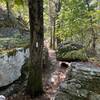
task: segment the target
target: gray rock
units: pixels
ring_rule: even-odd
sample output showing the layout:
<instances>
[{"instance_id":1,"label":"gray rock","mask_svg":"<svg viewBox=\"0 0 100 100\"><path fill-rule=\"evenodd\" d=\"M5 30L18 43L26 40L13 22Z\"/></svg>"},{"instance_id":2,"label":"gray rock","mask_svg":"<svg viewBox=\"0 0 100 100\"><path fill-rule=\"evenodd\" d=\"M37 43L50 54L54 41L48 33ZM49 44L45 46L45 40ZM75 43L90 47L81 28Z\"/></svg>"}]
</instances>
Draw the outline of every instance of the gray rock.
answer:
<instances>
[{"instance_id":1,"label":"gray rock","mask_svg":"<svg viewBox=\"0 0 100 100\"><path fill-rule=\"evenodd\" d=\"M75 79L70 80L66 81L60 85L60 90L71 95L73 95L77 97L81 97L86 98L89 93L87 90L83 89L82 88L80 82L79 82Z\"/></svg>"},{"instance_id":2,"label":"gray rock","mask_svg":"<svg viewBox=\"0 0 100 100\"><path fill-rule=\"evenodd\" d=\"M72 95L67 93L62 92L58 92L56 96L55 100L86 100L86 98L82 98L75 96Z\"/></svg>"},{"instance_id":3,"label":"gray rock","mask_svg":"<svg viewBox=\"0 0 100 100\"><path fill-rule=\"evenodd\" d=\"M15 50L17 51L15 52L16 51L12 51L12 55L10 51L10 55L9 53L3 54L5 55L0 55L0 87L5 86L10 84L16 80L21 76L21 69L24 64L25 64L25 60L29 57L29 49L23 50L25 49L20 48Z\"/></svg>"},{"instance_id":4,"label":"gray rock","mask_svg":"<svg viewBox=\"0 0 100 100\"><path fill-rule=\"evenodd\" d=\"M89 97L90 100L100 100L100 94L92 93L91 93Z\"/></svg>"},{"instance_id":5,"label":"gray rock","mask_svg":"<svg viewBox=\"0 0 100 100\"><path fill-rule=\"evenodd\" d=\"M6 97L2 95L0 95L0 100L6 100Z\"/></svg>"},{"instance_id":6,"label":"gray rock","mask_svg":"<svg viewBox=\"0 0 100 100\"><path fill-rule=\"evenodd\" d=\"M99 93L100 93L100 85L99 87L100 79L100 67L97 66L93 64L89 63L83 63L79 62L81 63L72 63L71 67L72 65L72 68L71 77L77 79L78 82L79 80L83 88L85 88L91 91L95 91Z\"/></svg>"},{"instance_id":7,"label":"gray rock","mask_svg":"<svg viewBox=\"0 0 100 100\"><path fill-rule=\"evenodd\" d=\"M0 37L10 37L15 35L16 34L20 33L18 29L17 28L9 27L1 27L0 30Z\"/></svg>"},{"instance_id":8,"label":"gray rock","mask_svg":"<svg viewBox=\"0 0 100 100\"><path fill-rule=\"evenodd\" d=\"M56 96L56 99L54 100L100 100L100 67L97 66L97 65L87 62L73 62L71 65L70 79L68 80L66 80L62 83L61 84L59 88L59 90Z\"/></svg>"}]
</instances>

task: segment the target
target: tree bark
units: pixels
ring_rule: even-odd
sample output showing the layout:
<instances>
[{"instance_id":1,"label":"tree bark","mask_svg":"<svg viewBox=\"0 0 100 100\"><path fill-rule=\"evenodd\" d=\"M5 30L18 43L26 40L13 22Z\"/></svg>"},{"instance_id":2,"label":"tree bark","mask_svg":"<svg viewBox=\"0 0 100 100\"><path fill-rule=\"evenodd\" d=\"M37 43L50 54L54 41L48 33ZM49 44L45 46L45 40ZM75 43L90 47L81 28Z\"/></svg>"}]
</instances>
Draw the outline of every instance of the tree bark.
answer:
<instances>
[{"instance_id":1,"label":"tree bark","mask_svg":"<svg viewBox=\"0 0 100 100\"><path fill-rule=\"evenodd\" d=\"M48 2L48 6L49 10L48 8L49 12L49 28L50 40L50 48L54 47L53 46L53 42L52 44L53 40L52 27L52 19L51 10L52 6L51 8L52 3L51 5L51 0L49 0Z\"/></svg>"},{"instance_id":2,"label":"tree bark","mask_svg":"<svg viewBox=\"0 0 100 100\"><path fill-rule=\"evenodd\" d=\"M43 64L42 60L43 46L43 36L44 38L43 31L43 0L29 0L29 11L30 27L30 53L29 74L27 88L27 92L33 97L37 96L42 94L43 90L42 81L42 68Z\"/></svg>"},{"instance_id":3,"label":"tree bark","mask_svg":"<svg viewBox=\"0 0 100 100\"><path fill-rule=\"evenodd\" d=\"M91 15L90 16L90 24L91 28L89 29L91 29L92 41L92 48L94 51L95 53L96 41L96 33L94 32L93 23L93 19ZM89 0L86 0L86 2L88 9L89 13L91 11L90 7Z\"/></svg>"},{"instance_id":4,"label":"tree bark","mask_svg":"<svg viewBox=\"0 0 100 100\"><path fill-rule=\"evenodd\" d=\"M60 10L61 6L61 4L60 0L50 0L48 1L49 5L48 3L49 7L48 6L49 10L49 22L50 34L51 38L50 36L50 48L55 49L55 46L56 42L55 44L56 40L55 42L56 38L56 33L55 35L56 31L56 22L57 14Z\"/></svg>"},{"instance_id":5,"label":"tree bark","mask_svg":"<svg viewBox=\"0 0 100 100\"><path fill-rule=\"evenodd\" d=\"M55 36L56 28L56 18L53 18L53 49L55 49L55 44L56 34Z\"/></svg>"},{"instance_id":6,"label":"tree bark","mask_svg":"<svg viewBox=\"0 0 100 100\"><path fill-rule=\"evenodd\" d=\"M9 1L6 0L6 3L7 13L8 19L10 16L10 12Z\"/></svg>"}]
</instances>

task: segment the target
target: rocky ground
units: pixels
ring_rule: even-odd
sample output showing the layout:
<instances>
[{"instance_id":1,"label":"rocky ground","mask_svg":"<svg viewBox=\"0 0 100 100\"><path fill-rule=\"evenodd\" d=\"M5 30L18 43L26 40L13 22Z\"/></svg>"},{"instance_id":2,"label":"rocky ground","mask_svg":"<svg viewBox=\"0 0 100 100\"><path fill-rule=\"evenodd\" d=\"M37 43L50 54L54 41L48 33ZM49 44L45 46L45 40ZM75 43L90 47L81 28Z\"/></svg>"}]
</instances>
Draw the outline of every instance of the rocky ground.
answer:
<instances>
[{"instance_id":1,"label":"rocky ground","mask_svg":"<svg viewBox=\"0 0 100 100\"><path fill-rule=\"evenodd\" d=\"M49 62L47 67L44 67L43 74L43 82L44 94L41 96L34 99L31 99L30 96L25 93L26 82L24 85L22 83L19 91L19 92L12 93L13 95L5 97L8 99L6 100L100 100L99 97L100 97L99 92L99 79L98 75L100 75L99 73L99 64L100 64L96 59L96 61L93 59L88 62L84 63L76 62L78 63L73 63L73 67L71 67L70 63L62 62L56 60L56 54L54 50L50 50L49 48ZM87 82L91 83L90 86ZM88 96L90 93L91 95L88 98ZM82 85L85 88L81 88ZM94 79L95 81L96 79L96 85L95 83ZM93 63L95 63L95 67L94 65ZM90 66L88 69L88 65ZM96 70L97 65L98 67ZM78 67L76 66L79 65ZM81 84L80 82L81 79ZM79 91L81 92L76 92ZM91 67L92 65L92 69ZM95 91L94 89L95 87ZM80 81L77 81L78 80ZM86 87L87 86L89 87ZM89 89L91 90L88 90Z\"/></svg>"},{"instance_id":2,"label":"rocky ground","mask_svg":"<svg viewBox=\"0 0 100 100\"><path fill-rule=\"evenodd\" d=\"M73 62L71 65L71 71L69 80L65 80L64 82L60 84L59 89L59 91L57 92L56 99L54 100L100 100L100 84L99 86L100 82L100 66L97 65L93 63L87 62Z\"/></svg>"},{"instance_id":3,"label":"rocky ground","mask_svg":"<svg viewBox=\"0 0 100 100\"><path fill-rule=\"evenodd\" d=\"M68 66L67 65L63 65L63 63L61 67L60 64L61 63L56 60L56 56L55 51L51 50L49 50L49 57L50 65L49 67L44 69L43 76L44 91L45 93L41 96L37 98L33 99L34 100L54 100L55 98L56 93L58 89L59 85L63 80L64 82L64 80L66 76L67 70L66 70ZM20 91L16 94L15 94L12 96L7 97L7 100L33 100L29 97L31 96L26 95L25 92L25 87L20 90L22 91Z\"/></svg>"}]
</instances>

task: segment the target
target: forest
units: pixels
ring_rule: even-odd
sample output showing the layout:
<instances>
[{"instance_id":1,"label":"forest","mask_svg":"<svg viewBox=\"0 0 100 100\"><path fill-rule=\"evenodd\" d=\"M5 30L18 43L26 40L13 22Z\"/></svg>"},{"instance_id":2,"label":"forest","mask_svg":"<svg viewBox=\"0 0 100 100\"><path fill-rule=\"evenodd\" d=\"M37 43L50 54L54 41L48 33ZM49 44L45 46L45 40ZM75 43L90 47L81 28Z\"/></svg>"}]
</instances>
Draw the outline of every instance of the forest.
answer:
<instances>
[{"instance_id":1,"label":"forest","mask_svg":"<svg viewBox=\"0 0 100 100\"><path fill-rule=\"evenodd\" d=\"M100 100L100 0L0 0L0 100Z\"/></svg>"}]
</instances>

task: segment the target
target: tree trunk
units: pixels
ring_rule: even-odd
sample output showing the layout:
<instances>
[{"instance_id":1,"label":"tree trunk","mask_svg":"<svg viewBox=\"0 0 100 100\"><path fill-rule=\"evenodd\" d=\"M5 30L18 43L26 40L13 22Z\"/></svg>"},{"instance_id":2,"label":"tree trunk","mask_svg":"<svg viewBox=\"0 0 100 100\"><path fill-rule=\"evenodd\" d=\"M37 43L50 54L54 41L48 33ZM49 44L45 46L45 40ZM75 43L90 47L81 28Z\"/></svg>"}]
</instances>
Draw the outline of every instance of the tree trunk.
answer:
<instances>
[{"instance_id":1,"label":"tree trunk","mask_svg":"<svg viewBox=\"0 0 100 100\"><path fill-rule=\"evenodd\" d=\"M91 29L92 33L92 49L95 50L96 44L96 36L94 35L96 35L93 28Z\"/></svg>"},{"instance_id":2,"label":"tree trunk","mask_svg":"<svg viewBox=\"0 0 100 100\"><path fill-rule=\"evenodd\" d=\"M50 0L48 1L49 5L48 3L49 7L48 6L49 10L49 22L50 34L51 38L50 36L50 48L55 49L55 30L56 26L55 28L56 22L57 12L55 12L59 10L58 7L58 1L54 0ZM56 9L56 7L57 7L57 8Z\"/></svg>"},{"instance_id":3,"label":"tree trunk","mask_svg":"<svg viewBox=\"0 0 100 100\"><path fill-rule=\"evenodd\" d=\"M53 18L53 49L55 49L55 43L56 35L55 37L56 25L55 27L56 23L56 18Z\"/></svg>"},{"instance_id":4,"label":"tree trunk","mask_svg":"<svg viewBox=\"0 0 100 100\"><path fill-rule=\"evenodd\" d=\"M53 46L52 44L53 40L52 29L52 19L51 10L52 6L51 8L52 3L51 5L51 0L48 1L48 6L49 10L48 8L49 12L49 28L50 40L50 48L54 47Z\"/></svg>"},{"instance_id":5,"label":"tree trunk","mask_svg":"<svg viewBox=\"0 0 100 100\"><path fill-rule=\"evenodd\" d=\"M92 48L94 51L95 53L96 41L96 33L94 32L93 23L93 19L91 15L90 16L90 21L91 29L92 41ZM90 13L91 10L89 2L89 0L86 0L87 8L88 6L88 10Z\"/></svg>"},{"instance_id":6,"label":"tree trunk","mask_svg":"<svg viewBox=\"0 0 100 100\"><path fill-rule=\"evenodd\" d=\"M10 16L10 12L9 1L6 0L6 5L7 13L8 19Z\"/></svg>"},{"instance_id":7,"label":"tree trunk","mask_svg":"<svg viewBox=\"0 0 100 100\"><path fill-rule=\"evenodd\" d=\"M52 29L51 27L49 31L50 33L50 48L54 47L53 46L53 42L52 44L53 40L52 31Z\"/></svg>"},{"instance_id":8,"label":"tree trunk","mask_svg":"<svg viewBox=\"0 0 100 100\"><path fill-rule=\"evenodd\" d=\"M43 90L42 81L42 68L43 64L42 60L43 46L43 36L44 38L43 33L43 0L29 0L29 11L30 27L30 57L29 70L29 74L27 88L27 92L33 97L37 96L42 94Z\"/></svg>"}]
</instances>

